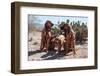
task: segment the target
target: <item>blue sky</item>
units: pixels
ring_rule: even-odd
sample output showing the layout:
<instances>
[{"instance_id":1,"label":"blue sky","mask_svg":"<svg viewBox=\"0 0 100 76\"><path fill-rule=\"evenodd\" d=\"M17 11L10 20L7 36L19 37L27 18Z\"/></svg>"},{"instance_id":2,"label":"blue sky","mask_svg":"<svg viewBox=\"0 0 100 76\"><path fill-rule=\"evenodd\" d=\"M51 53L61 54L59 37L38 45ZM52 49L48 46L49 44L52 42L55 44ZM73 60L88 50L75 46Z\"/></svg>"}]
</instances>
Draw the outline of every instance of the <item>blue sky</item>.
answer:
<instances>
[{"instance_id":1,"label":"blue sky","mask_svg":"<svg viewBox=\"0 0 100 76\"><path fill-rule=\"evenodd\" d=\"M29 23L35 24L33 23L38 24L43 24L48 20L49 20L54 24L58 24L58 20L60 22L64 21L65 23L68 18L70 21L76 21L74 22L80 21L86 23L88 22L88 17L80 16L50 16L46 15L48 16L40 15L28 15L28 19Z\"/></svg>"}]
</instances>

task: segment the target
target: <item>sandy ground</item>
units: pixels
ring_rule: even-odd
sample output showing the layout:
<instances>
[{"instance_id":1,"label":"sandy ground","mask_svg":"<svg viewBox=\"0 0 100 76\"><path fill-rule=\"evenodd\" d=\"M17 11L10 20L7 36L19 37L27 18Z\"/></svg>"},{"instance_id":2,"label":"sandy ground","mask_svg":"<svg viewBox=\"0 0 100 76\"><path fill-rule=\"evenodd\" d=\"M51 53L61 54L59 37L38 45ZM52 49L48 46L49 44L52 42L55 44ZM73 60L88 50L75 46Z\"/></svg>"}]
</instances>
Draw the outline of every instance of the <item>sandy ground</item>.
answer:
<instances>
[{"instance_id":1,"label":"sandy ground","mask_svg":"<svg viewBox=\"0 0 100 76\"><path fill-rule=\"evenodd\" d=\"M29 33L29 40L28 45L29 43L28 50L28 59L29 61L36 60L52 60L56 59L60 60L61 59L67 59L80 58L87 58L88 56L88 49L87 44L79 45L75 45L76 49L76 55L73 55L73 52L69 52L66 56L62 55L60 55L55 51L44 52L39 50L40 46L41 34L41 32L31 32L33 33Z\"/></svg>"}]
</instances>

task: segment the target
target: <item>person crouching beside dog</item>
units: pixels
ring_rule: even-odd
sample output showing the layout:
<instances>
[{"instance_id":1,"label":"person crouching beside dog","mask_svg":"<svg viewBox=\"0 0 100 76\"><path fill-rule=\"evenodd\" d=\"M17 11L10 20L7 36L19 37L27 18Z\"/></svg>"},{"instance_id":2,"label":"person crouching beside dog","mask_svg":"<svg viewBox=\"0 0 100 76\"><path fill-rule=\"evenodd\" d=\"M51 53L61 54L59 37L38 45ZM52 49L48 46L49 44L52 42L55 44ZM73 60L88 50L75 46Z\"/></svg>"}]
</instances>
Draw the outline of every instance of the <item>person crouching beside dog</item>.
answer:
<instances>
[{"instance_id":1,"label":"person crouching beside dog","mask_svg":"<svg viewBox=\"0 0 100 76\"><path fill-rule=\"evenodd\" d=\"M47 20L42 31L41 37L41 41L40 50L46 50L47 51L48 50L50 41L52 36L51 33L51 28L53 25L53 23L51 21Z\"/></svg>"}]
</instances>

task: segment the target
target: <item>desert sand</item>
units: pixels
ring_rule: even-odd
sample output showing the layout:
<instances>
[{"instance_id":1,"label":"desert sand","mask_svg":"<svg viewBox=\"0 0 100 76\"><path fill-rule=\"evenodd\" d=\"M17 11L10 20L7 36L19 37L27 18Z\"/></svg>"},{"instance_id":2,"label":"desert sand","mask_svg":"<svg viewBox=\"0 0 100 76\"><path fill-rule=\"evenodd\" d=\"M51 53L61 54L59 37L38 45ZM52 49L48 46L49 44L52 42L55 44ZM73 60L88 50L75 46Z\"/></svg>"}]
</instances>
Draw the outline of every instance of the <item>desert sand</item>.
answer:
<instances>
[{"instance_id":1,"label":"desert sand","mask_svg":"<svg viewBox=\"0 0 100 76\"><path fill-rule=\"evenodd\" d=\"M55 59L59 60L64 59L72 59L79 58L77 59L82 58L87 58L88 56L88 45L87 47L88 44L87 43L80 45L75 45L76 51L76 55L73 55L73 52L70 52L66 55L60 55L56 52L58 51L48 51L50 52L41 51L39 50L40 46L41 38L41 32L31 32L29 33L28 48L28 59L29 61L36 60L36 61L39 60L55 60Z\"/></svg>"}]
</instances>

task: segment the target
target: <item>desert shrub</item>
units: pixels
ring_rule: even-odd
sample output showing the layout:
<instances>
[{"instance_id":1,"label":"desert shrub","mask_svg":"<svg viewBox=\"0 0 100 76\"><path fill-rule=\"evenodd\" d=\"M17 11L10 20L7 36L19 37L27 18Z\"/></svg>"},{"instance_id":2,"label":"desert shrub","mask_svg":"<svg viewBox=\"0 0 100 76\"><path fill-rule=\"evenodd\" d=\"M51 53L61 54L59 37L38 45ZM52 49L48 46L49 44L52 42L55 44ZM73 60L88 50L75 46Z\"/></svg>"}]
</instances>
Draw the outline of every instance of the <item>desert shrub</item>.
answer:
<instances>
[{"instance_id":1,"label":"desert shrub","mask_svg":"<svg viewBox=\"0 0 100 76\"><path fill-rule=\"evenodd\" d=\"M53 36L58 36L60 32L59 28L55 27L54 26L51 30Z\"/></svg>"}]
</instances>

